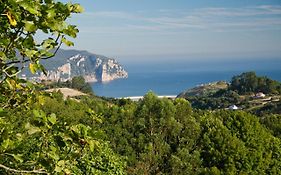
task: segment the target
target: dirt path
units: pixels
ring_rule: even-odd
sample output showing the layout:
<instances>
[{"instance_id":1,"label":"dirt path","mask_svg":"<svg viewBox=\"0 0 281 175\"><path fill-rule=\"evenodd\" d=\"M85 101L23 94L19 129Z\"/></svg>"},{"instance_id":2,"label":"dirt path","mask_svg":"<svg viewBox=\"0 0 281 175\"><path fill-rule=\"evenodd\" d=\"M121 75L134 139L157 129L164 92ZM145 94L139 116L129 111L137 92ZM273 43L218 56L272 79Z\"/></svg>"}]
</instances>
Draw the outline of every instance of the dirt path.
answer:
<instances>
[{"instance_id":1,"label":"dirt path","mask_svg":"<svg viewBox=\"0 0 281 175\"><path fill-rule=\"evenodd\" d=\"M68 88L55 88L53 89L49 89L45 91L48 92L55 92L60 91L63 95L65 100L67 97L83 96L88 95L77 90Z\"/></svg>"}]
</instances>

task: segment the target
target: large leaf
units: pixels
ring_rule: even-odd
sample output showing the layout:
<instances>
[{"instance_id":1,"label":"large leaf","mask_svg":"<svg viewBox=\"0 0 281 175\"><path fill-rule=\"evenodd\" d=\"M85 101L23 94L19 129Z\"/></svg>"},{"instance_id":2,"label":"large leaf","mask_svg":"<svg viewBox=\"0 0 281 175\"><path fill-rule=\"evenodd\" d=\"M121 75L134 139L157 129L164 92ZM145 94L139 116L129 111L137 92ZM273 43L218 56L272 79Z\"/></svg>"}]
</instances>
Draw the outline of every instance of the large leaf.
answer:
<instances>
[{"instance_id":1,"label":"large leaf","mask_svg":"<svg viewBox=\"0 0 281 175\"><path fill-rule=\"evenodd\" d=\"M23 22L25 23L25 30L28 32L34 32L38 29L37 28L33 21L27 21Z\"/></svg>"},{"instance_id":2,"label":"large leaf","mask_svg":"<svg viewBox=\"0 0 281 175\"><path fill-rule=\"evenodd\" d=\"M18 154L14 155L16 154L11 154L12 157L17 161L21 163L23 163L24 159L23 161L22 154Z\"/></svg>"},{"instance_id":3,"label":"large leaf","mask_svg":"<svg viewBox=\"0 0 281 175\"><path fill-rule=\"evenodd\" d=\"M25 126L25 128L30 136L31 135L32 135L36 133L41 131L41 129L37 127L33 126L29 123L28 122Z\"/></svg>"},{"instance_id":4,"label":"large leaf","mask_svg":"<svg viewBox=\"0 0 281 175\"><path fill-rule=\"evenodd\" d=\"M72 7L72 12L77 13L82 13L84 11L83 7L79 4L74 4Z\"/></svg>"},{"instance_id":5,"label":"large leaf","mask_svg":"<svg viewBox=\"0 0 281 175\"><path fill-rule=\"evenodd\" d=\"M33 4L28 1L22 1L18 3L18 4L30 13L38 16L41 16L41 14L38 9L40 6L36 5Z\"/></svg>"},{"instance_id":6,"label":"large leaf","mask_svg":"<svg viewBox=\"0 0 281 175\"><path fill-rule=\"evenodd\" d=\"M48 119L48 121L52 123L53 125L56 124L57 120L56 115L52 113Z\"/></svg>"},{"instance_id":7,"label":"large leaf","mask_svg":"<svg viewBox=\"0 0 281 175\"><path fill-rule=\"evenodd\" d=\"M62 40L63 43L68 46L73 46L74 44L74 43L70 41L63 37Z\"/></svg>"},{"instance_id":8,"label":"large leaf","mask_svg":"<svg viewBox=\"0 0 281 175\"><path fill-rule=\"evenodd\" d=\"M12 26L16 26L17 24L17 22L15 18L11 12L9 11L8 10L7 14L6 14L8 18L10 23Z\"/></svg>"},{"instance_id":9,"label":"large leaf","mask_svg":"<svg viewBox=\"0 0 281 175\"><path fill-rule=\"evenodd\" d=\"M29 68L32 74L35 74L37 70L37 68L36 64L32 63L30 63L29 66Z\"/></svg>"}]
</instances>

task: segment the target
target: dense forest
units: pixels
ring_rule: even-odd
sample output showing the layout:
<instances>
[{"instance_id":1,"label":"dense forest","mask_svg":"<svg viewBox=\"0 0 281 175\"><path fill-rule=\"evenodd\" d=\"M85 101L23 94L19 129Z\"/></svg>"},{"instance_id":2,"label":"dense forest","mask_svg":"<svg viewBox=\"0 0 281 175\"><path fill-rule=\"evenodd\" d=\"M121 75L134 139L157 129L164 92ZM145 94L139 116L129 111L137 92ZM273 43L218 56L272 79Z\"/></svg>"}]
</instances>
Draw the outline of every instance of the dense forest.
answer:
<instances>
[{"instance_id":1,"label":"dense forest","mask_svg":"<svg viewBox=\"0 0 281 175\"><path fill-rule=\"evenodd\" d=\"M66 175L75 174L109 174L136 174L153 175L170 174L281 174L281 126L280 103L269 103L256 110L258 115L248 110L227 110L223 108L219 109L206 106L207 109L193 108L194 101L178 98L174 100L168 99L160 99L150 91L138 103L127 99L107 99L94 96L82 77L77 77L70 81L51 84L31 82L19 78L18 74L27 66L32 74L39 72L47 73L40 60L50 58L54 56L62 44L69 46L74 45L68 38L75 38L78 32L77 27L66 22L73 14L82 12L83 8L79 4L65 3L49 0L27 0L23 1L13 0L4 1L0 0L0 37L0 174L62 174ZM234 101L252 92L264 91L273 95L280 95L280 83L264 78L256 78L253 73L247 73L233 78L228 90L217 91L213 96L224 96ZM64 99L62 93L58 92L49 93L43 90L47 87L63 87L65 86L73 88L89 93L85 96ZM38 32L44 33L47 37L40 42L34 39ZM219 105L224 105L226 101L221 101Z\"/></svg>"},{"instance_id":2,"label":"dense forest","mask_svg":"<svg viewBox=\"0 0 281 175\"><path fill-rule=\"evenodd\" d=\"M14 169L39 170L53 174L182 174L273 174L281 174L281 157L281 115L273 114L261 118L243 111L232 111L226 110L210 111L194 110L186 99L160 99L152 93L148 93L143 99L136 103L126 99L116 100L106 100L92 96L81 97L77 100L71 99L63 100L61 93L54 93L41 96L42 103L33 103L28 106L11 109L2 109L0 113L1 136L0 163ZM0 173L7 173L6 169L0 169Z\"/></svg>"},{"instance_id":3,"label":"dense forest","mask_svg":"<svg viewBox=\"0 0 281 175\"><path fill-rule=\"evenodd\" d=\"M257 76L255 72L245 72L240 75L236 76L233 77L231 81L229 89L235 91L239 94L245 94L262 92L268 94L281 94L281 86L280 82L273 80L267 77L261 77Z\"/></svg>"}]
</instances>

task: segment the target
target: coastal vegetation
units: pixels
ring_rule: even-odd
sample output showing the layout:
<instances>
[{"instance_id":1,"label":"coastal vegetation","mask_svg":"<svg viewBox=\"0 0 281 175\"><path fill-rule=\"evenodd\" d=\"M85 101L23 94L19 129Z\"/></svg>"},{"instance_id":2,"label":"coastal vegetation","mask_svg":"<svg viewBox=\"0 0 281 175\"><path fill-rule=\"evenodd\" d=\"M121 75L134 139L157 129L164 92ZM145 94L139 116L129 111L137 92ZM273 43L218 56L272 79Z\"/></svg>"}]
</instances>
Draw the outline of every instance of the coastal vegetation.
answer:
<instances>
[{"instance_id":1,"label":"coastal vegetation","mask_svg":"<svg viewBox=\"0 0 281 175\"><path fill-rule=\"evenodd\" d=\"M190 89L178 95L178 97L184 98L191 102L193 107L199 109L226 109L233 105L237 105L241 109L256 114L261 115L265 113L275 113L280 114L281 83L277 81L271 79L267 77L260 77L255 74L255 72L246 72L232 78L230 83L224 82L219 82L211 83Z\"/></svg>"},{"instance_id":2,"label":"coastal vegetation","mask_svg":"<svg viewBox=\"0 0 281 175\"><path fill-rule=\"evenodd\" d=\"M281 94L281 86L280 82L273 80L267 77L260 77L255 74L255 72L245 72L240 75L236 76L233 77L230 84L229 90L232 90L238 93L239 94L246 94L262 92L268 94Z\"/></svg>"},{"instance_id":3,"label":"coastal vegetation","mask_svg":"<svg viewBox=\"0 0 281 175\"><path fill-rule=\"evenodd\" d=\"M93 94L93 91L91 85L84 80L86 79L82 76L77 76L75 77L74 77L70 80L64 81L66 82L58 81L46 81L42 82L42 83L46 89L57 88L70 88L75 89L84 93L91 94Z\"/></svg>"},{"instance_id":4,"label":"coastal vegetation","mask_svg":"<svg viewBox=\"0 0 281 175\"><path fill-rule=\"evenodd\" d=\"M136 102L126 99L109 99L97 97L90 93L86 96L74 98L63 98L63 94L59 92L47 92L43 90L47 84L30 82L19 78L18 75L27 62L31 73L41 71L46 72L45 68L41 65L40 60L52 57L61 44L72 45L73 43L67 40L66 36L75 37L78 30L74 25L68 25L65 21L73 13L79 13L83 9L77 4L66 4L50 0L40 1L0 0L0 33L1 37L0 46L0 157L0 174L115 174L119 175L126 174L229 174L281 174L281 125L280 102L268 103L260 108L260 113L267 111L261 116L256 115L245 109L235 111L222 108L213 110L198 109L194 100L181 98L173 100L165 98L161 99L151 92L147 93L144 98ZM247 99L252 94L263 92L280 99L280 83L266 78L255 77L253 73L246 73L239 76L234 77L229 86L222 82L216 84L221 88L216 92L212 87L210 93L202 93L203 97L222 106L238 102L243 98ZM68 82L55 84L54 86L65 86L88 92L89 88L82 77L77 77ZM38 44L34 38L39 30L51 37ZM206 104L206 109L212 109L214 105Z\"/></svg>"},{"instance_id":5,"label":"coastal vegetation","mask_svg":"<svg viewBox=\"0 0 281 175\"><path fill-rule=\"evenodd\" d=\"M280 136L281 120L281 114L268 114L262 117L257 116L244 111L216 110L218 111L197 110L192 108L189 102L181 98L175 100L165 99L160 99L152 93L148 93L142 100L135 102L125 99L110 101L92 96L79 97L79 101L72 99L63 99L61 93L44 94L42 104L34 103L24 107L6 108L1 108L1 155L0 164L5 165L14 170L38 171L55 174L67 173L78 174L217 174L233 174L240 173L249 174L254 173L279 174L281 167L280 157L281 153L281 140ZM10 173L7 169L1 168L0 173Z\"/></svg>"}]
</instances>

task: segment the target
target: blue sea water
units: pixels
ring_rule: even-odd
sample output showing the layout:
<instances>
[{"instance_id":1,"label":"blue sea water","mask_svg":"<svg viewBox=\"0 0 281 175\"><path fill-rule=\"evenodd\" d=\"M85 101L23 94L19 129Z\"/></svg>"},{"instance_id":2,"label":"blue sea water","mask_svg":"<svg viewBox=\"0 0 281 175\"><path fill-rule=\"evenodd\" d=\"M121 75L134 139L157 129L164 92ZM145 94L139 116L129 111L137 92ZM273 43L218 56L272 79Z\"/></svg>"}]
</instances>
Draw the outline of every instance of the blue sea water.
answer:
<instances>
[{"instance_id":1,"label":"blue sea water","mask_svg":"<svg viewBox=\"0 0 281 175\"><path fill-rule=\"evenodd\" d=\"M270 60L263 60L259 61L247 60L220 62L181 62L145 63L129 63L124 65L130 76L126 79L120 79L105 83L93 83L92 87L96 95L108 97L117 97L140 96L145 95L148 91L152 91L158 95L177 95L181 92L189 88L195 87L197 85L221 80L230 81L233 76L241 74L242 72L251 71L255 71L260 76L266 76L275 80L281 81L281 59L274 59Z\"/></svg>"}]
</instances>

